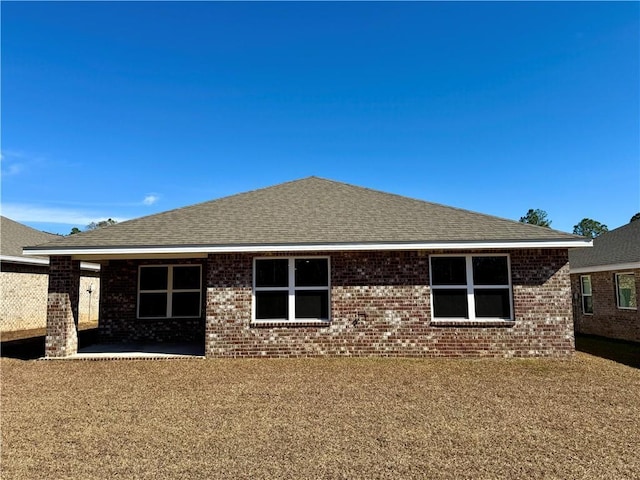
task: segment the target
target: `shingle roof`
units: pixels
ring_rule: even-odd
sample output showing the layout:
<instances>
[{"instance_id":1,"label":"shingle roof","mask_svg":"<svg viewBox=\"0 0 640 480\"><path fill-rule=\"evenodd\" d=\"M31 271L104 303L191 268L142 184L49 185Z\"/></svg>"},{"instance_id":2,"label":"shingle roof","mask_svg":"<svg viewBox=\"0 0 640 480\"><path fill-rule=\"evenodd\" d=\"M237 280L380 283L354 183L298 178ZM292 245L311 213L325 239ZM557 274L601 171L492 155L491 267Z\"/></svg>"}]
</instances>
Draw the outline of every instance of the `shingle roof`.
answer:
<instances>
[{"instance_id":1,"label":"shingle roof","mask_svg":"<svg viewBox=\"0 0 640 480\"><path fill-rule=\"evenodd\" d=\"M511 241L581 241L580 237L561 232L486 215L315 177L302 179L112 225L101 229L65 237L47 246L54 249L158 247L284 245L295 245L436 242Z\"/></svg>"},{"instance_id":2,"label":"shingle roof","mask_svg":"<svg viewBox=\"0 0 640 480\"><path fill-rule=\"evenodd\" d=\"M635 221L611 231L600 235L593 240L593 248L569 250L569 256L571 269L599 266L627 264L628 263L640 262L640 221Z\"/></svg>"},{"instance_id":3,"label":"shingle roof","mask_svg":"<svg viewBox=\"0 0 640 480\"><path fill-rule=\"evenodd\" d=\"M19 223L1 215L0 220L0 255L4 256L21 257L23 247L47 243L60 238L60 236L40 231Z\"/></svg>"}]
</instances>

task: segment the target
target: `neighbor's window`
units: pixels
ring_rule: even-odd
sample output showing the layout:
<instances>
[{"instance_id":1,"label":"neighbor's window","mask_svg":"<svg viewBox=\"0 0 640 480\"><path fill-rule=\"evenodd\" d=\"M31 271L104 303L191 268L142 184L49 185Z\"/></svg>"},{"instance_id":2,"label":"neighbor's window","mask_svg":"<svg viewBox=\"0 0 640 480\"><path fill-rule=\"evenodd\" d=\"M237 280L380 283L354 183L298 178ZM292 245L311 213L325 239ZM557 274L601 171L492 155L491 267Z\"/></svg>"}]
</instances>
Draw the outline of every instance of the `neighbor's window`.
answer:
<instances>
[{"instance_id":1,"label":"neighbor's window","mask_svg":"<svg viewBox=\"0 0 640 480\"><path fill-rule=\"evenodd\" d=\"M633 273L620 273L616 275L616 281L617 303L618 308L625 309L637 309L636 287L635 282L635 278Z\"/></svg>"},{"instance_id":2,"label":"neighbor's window","mask_svg":"<svg viewBox=\"0 0 640 480\"><path fill-rule=\"evenodd\" d=\"M138 318L195 318L201 316L201 265L173 265L157 266L139 266Z\"/></svg>"},{"instance_id":3,"label":"neighbor's window","mask_svg":"<svg viewBox=\"0 0 640 480\"><path fill-rule=\"evenodd\" d=\"M592 291L591 276L589 275L580 276L581 280L582 308L584 314L593 314L593 300Z\"/></svg>"},{"instance_id":4,"label":"neighbor's window","mask_svg":"<svg viewBox=\"0 0 640 480\"><path fill-rule=\"evenodd\" d=\"M254 270L254 320L291 321L329 320L329 258L281 258L255 259Z\"/></svg>"},{"instance_id":5,"label":"neighbor's window","mask_svg":"<svg viewBox=\"0 0 640 480\"><path fill-rule=\"evenodd\" d=\"M491 319L512 320L512 306L509 260L509 256L505 255L487 255L431 256L430 261L431 270L432 310L434 319L471 320L486 320Z\"/></svg>"}]
</instances>

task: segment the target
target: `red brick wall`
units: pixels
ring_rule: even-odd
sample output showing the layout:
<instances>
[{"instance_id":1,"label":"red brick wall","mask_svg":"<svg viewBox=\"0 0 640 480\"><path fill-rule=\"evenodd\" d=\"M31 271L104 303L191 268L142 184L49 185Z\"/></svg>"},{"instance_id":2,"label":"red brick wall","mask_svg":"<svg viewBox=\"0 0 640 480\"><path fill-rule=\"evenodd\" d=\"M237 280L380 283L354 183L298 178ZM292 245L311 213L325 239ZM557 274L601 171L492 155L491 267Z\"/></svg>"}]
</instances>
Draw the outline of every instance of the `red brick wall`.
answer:
<instances>
[{"instance_id":1,"label":"red brick wall","mask_svg":"<svg viewBox=\"0 0 640 480\"><path fill-rule=\"evenodd\" d=\"M621 272L607 271L582 274L572 274L571 278L574 304L574 318L576 332L603 336L611 338L628 340L640 342L640 310L619 309L617 305L616 292L615 273L623 273ZM593 302L593 314L583 314L580 279L581 275L591 275ZM636 286L636 298L640 298L640 269L634 270Z\"/></svg>"},{"instance_id":2,"label":"red brick wall","mask_svg":"<svg viewBox=\"0 0 640 480\"><path fill-rule=\"evenodd\" d=\"M331 257L331 323L325 326L251 325L252 277L253 254L211 254L207 260L206 354L210 357L274 356L416 356L497 356L566 356L573 352L574 347L570 284L566 250L513 250L511 254L515 322L505 323L438 326L431 324L428 252L332 252L323 254ZM304 256L282 252L278 255Z\"/></svg>"},{"instance_id":3,"label":"red brick wall","mask_svg":"<svg viewBox=\"0 0 640 480\"><path fill-rule=\"evenodd\" d=\"M203 298L202 317L197 319L137 319L137 303L138 269L139 265L171 265L189 263L202 265L205 259L197 259L187 260L164 260L160 261L152 260L139 261L135 260L113 260L102 266L101 271L101 291L99 333L101 342L204 342L204 293ZM205 269L203 265L203 277Z\"/></svg>"},{"instance_id":4,"label":"red brick wall","mask_svg":"<svg viewBox=\"0 0 640 480\"><path fill-rule=\"evenodd\" d=\"M80 262L67 257L51 256L50 261L48 284L47 317L45 353L48 358L65 357L76 353L78 344L77 339L78 307L80 276Z\"/></svg>"}]
</instances>

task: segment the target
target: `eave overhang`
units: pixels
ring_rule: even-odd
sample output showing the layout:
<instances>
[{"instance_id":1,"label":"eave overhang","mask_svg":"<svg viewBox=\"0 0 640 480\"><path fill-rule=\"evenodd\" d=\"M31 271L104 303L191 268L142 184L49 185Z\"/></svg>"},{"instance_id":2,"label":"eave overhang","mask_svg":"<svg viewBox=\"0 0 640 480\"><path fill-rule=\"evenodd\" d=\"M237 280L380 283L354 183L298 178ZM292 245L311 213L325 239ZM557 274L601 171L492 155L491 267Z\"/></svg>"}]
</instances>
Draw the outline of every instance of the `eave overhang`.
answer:
<instances>
[{"instance_id":1,"label":"eave overhang","mask_svg":"<svg viewBox=\"0 0 640 480\"><path fill-rule=\"evenodd\" d=\"M636 262L631 262L611 264L588 266L573 268L570 267L570 274L580 274L601 272L612 271L622 271L640 269L640 261Z\"/></svg>"},{"instance_id":2,"label":"eave overhang","mask_svg":"<svg viewBox=\"0 0 640 480\"><path fill-rule=\"evenodd\" d=\"M39 254L39 257L28 258L19 256L14 256L0 255L0 261L10 263L30 265L39 266L48 266L50 262L48 258L39 258L44 254ZM81 262L80 266L82 270L91 271L100 271L100 265L86 262Z\"/></svg>"},{"instance_id":3,"label":"eave overhang","mask_svg":"<svg viewBox=\"0 0 640 480\"><path fill-rule=\"evenodd\" d=\"M77 259L155 258L162 257L185 258L204 257L211 253L258 253L281 252L319 252L342 251L398 251L421 250L476 250L499 249L560 249L592 246L592 241L587 239L557 239L559 240L471 241L374 243L346 243L264 244L210 245L143 246L67 247L28 247L23 250L24 255L39 256L71 256Z\"/></svg>"}]
</instances>

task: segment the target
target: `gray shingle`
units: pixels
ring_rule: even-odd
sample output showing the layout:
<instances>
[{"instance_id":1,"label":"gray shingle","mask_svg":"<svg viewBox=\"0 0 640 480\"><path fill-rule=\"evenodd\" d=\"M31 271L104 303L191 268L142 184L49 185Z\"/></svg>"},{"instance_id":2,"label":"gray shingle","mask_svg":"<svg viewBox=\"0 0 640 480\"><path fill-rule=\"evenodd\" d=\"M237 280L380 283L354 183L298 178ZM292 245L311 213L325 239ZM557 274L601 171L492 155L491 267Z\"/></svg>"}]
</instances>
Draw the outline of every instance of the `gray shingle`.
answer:
<instances>
[{"instance_id":1,"label":"gray shingle","mask_svg":"<svg viewBox=\"0 0 640 480\"><path fill-rule=\"evenodd\" d=\"M566 233L513 221L315 177L302 179L227 197L117 224L97 230L66 237L49 244L48 248L115 248L161 246L225 246L386 243L491 241L542 241L575 240L581 238Z\"/></svg>"},{"instance_id":2,"label":"gray shingle","mask_svg":"<svg viewBox=\"0 0 640 480\"><path fill-rule=\"evenodd\" d=\"M573 249L569 251L570 264L571 268L582 268L594 266L600 266L640 262L640 221L635 221L611 231L603 234L595 238L593 242L593 248L585 249Z\"/></svg>"},{"instance_id":3,"label":"gray shingle","mask_svg":"<svg viewBox=\"0 0 640 480\"><path fill-rule=\"evenodd\" d=\"M18 257L22 256L22 251L23 247L37 245L49 242L60 238L60 236L40 231L19 223L1 215L0 220L0 254L4 256L11 256Z\"/></svg>"}]
</instances>

